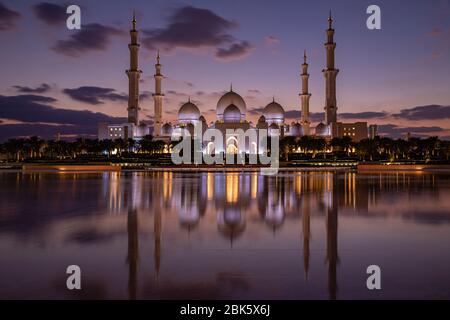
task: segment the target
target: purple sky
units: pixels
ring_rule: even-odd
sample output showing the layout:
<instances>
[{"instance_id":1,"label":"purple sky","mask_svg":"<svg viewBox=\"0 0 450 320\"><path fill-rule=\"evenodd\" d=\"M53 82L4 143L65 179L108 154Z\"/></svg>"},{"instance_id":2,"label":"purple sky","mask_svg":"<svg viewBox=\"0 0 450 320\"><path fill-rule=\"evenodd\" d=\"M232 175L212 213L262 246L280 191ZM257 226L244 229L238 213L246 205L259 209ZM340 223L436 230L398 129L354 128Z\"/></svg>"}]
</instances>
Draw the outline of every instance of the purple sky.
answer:
<instances>
[{"instance_id":1,"label":"purple sky","mask_svg":"<svg viewBox=\"0 0 450 320\"><path fill-rule=\"evenodd\" d=\"M208 121L215 120L215 107L220 94L233 84L234 90L242 95L247 103L249 120L256 121L259 110L274 98L286 109L289 123L299 117L300 66L304 49L308 51L310 68L311 111L316 122L321 120L324 102L324 80L321 72L325 64L325 32L329 9L333 12L336 43L336 65L340 70L337 81L338 117L341 121L365 121L379 124L382 133L398 137L409 131L416 135L435 135L450 138L450 0L420 1L377 1L351 0L329 1L261 1L255 0L233 1L75 1L82 9L82 30L68 30L65 25L67 1L0 1L0 62L2 73L0 80L0 140L15 136L37 134L47 138L58 132L70 136L78 134L95 134L97 121L122 121L126 115L128 51L130 20L135 8L140 32L140 67L143 71L141 106L145 117L151 117L153 110L152 99L155 49L161 49L164 79L163 88L166 98L164 104L164 119L174 121L180 104L190 98L196 102ZM382 13L382 30L371 31L366 28L366 7L371 4L380 5Z\"/></svg>"}]
</instances>

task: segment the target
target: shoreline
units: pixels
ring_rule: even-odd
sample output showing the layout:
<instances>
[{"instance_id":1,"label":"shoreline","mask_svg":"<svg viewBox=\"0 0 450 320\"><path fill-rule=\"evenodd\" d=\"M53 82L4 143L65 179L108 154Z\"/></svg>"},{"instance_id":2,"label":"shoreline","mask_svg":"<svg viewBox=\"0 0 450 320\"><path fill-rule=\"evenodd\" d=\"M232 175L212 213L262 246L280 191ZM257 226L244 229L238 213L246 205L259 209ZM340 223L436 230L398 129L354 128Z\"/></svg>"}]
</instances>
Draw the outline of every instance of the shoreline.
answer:
<instances>
[{"instance_id":1,"label":"shoreline","mask_svg":"<svg viewBox=\"0 0 450 320\"><path fill-rule=\"evenodd\" d=\"M59 173L70 172L165 172L259 172L265 169L270 171L270 167L264 166L240 166L236 165L232 166L212 166L208 165L188 166L130 166L118 164L103 163L102 164L16 164L0 165L0 172L16 172L18 171L27 173L46 172L55 172ZM318 172L322 171L341 172L354 171L360 173L383 172L425 172L450 173L450 164L358 164L356 165L338 165L308 166L281 166L277 168L277 172Z\"/></svg>"}]
</instances>

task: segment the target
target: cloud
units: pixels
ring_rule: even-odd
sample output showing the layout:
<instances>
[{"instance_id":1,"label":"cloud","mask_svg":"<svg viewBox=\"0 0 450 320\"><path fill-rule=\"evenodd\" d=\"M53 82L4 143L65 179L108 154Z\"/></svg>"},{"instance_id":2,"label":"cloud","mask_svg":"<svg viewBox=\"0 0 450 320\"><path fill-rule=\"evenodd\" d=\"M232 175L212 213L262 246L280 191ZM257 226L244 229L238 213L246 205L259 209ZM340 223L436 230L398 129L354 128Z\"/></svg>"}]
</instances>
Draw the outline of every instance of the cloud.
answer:
<instances>
[{"instance_id":1,"label":"cloud","mask_svg":"<svg viewBox=\"0 0 450 320\"><path fill-rule=\"evenodd\" d=\"M29 123L35 123L58 124L82 126L94 126L96 129L98 122L113 122L111 123L125 122L126 118L119 118L110 116L102 113L85 110L75 110L59 108L52 105L58 101L51 97L32 95L28 95L6 96L0 95L0 118L14 120Z\"/></svg>"},{"instance_id":2,"label":"cloud","mask_svg":"<svg viewBox=\"0 0 450 320\"><path fill-rule=\"evenodd\" d=\"M254 47L247 41L239 41L230 34L230 30L238 25L236 22L224 19L212 11L207 9L198 8L191 6L184 6L174 11L168 18L167 25L163 28L144 30L143 44L149 49L155 50L157 48L171 51L178 48L191 49L216 48L215 56L220 60L227 61L244 57L249 54Z\"/></svg>"},{"instance_id":3,"label":"cloud","mask_svg":"<svg viewBox=\"0 0 450 320\"><path fill-rule=\"evenodd\" d=\"M428 136L431 134L438 135L438 134L447 131L440 127L435 126L427 127L423 126L415 127L401 127L397 125L393 124L388 124L384 125L378 125L378 132L382 135L386 135L390 137L397 138L403 138L408 133L417 136L423 137Z\"/></svg>"},{"instance_id":4,"label":"cloud","mask_svg":"<svg viewBox=\"0 0 450 320\"><path fill-rule=\"evenodd\" d=\"M63 92L75 100L87 103L96 105L103 104L105 100L110 101L128 101L128 95L119 93L115 89L109 88L105 88L93 86L83 86L78 88L70 89L64 89Z\"/></svg>"},{"instance_id":5,"label":"cloud","mask_svg":"<svg viewBox=\"0 0 450 320\"><path fill-rule=\"evenodd\" d=\"M277 37L273 36L272 36L268 35L270 36L265 37L264 42L266 45L271 46L279 43L280 41Z\"/></svg>"},{"instance_id":6,"label":"cloud","mask_svg":"<svg viewBox=\"0 0 450 320\"><path fill-rule=\"evenodd\" d=\"M217 49L215 55L219 60L226 61L241 59L245 57L251 53L254 49L254 46L247 41L243 41L239 43L235 43L231 44L228 48L221 48Z\"/></svg>"},{"instance_id":7,"label":"cloud","mask_svg":"<svg viewBox=\"0 0 450 320\"><path fill-rule=\"evenodd\" d=\"M104 51L110 43L113 36L123 35L125 33L118 29L100 24L96 23L83 25L82 29L70 36L68 40L60 40L51 49L58 53L71 57L78 57L88 52L97 51Z\"/></svg>"},{"instance_id":8,"label":"cloud","mask_svg":"<svg viewBox=\"0 0 450 320\"><path fill-rule=\"evenodd\" d=\"M51 87L49 84L43 83L41 85L35 88L31 88L31 87L17 85L13 86L18 92L23 93L44 93L48 92L51 88Z\"/></svg>"},{"instance_id":9,"label":"cloud","mask_svg":"<svg viewBox=\"0 0 450 320\"><path fill-rule=\"evenodd\" d=\"M0 31L6 31L14 29L16 25L15 24L17 20L21 17L21 14L18 12L10 9L1 3L0 4Z\"/></svg>"},{"instance_id":10,"label":"cloud","mask_svg":"<svg viewBox=\"0 0 450 320\"><path fill-rule=\"evenodd\" d=\"M248 93L254 94L258 94L261 93L260 90L256 89L250 89L249 88Z\"/></svg>"},{"instance_id":11,"label":"cloud","mask_svg":"<svg viewBox=\"0 0 450 320\"><path fill-rule=\"evenodd\" d=\"M367 112L347 113L341 113L339 114L339 118L346 119L376 119L385 117L389 115L387 112L383 111L381 112Z\"/></svg>"},{"instance_id":12,"label":"cloud","mask_svg":"<svg viewBox=\"0 0 450 320\"><path fill-rule=\"evenodd\" d=\"M33 10L36 17L48 25L57 26L63 24L66 20L68 16L66 13L67 6L55 4L47 2L43 2L33 6Z\"/></svg>"},{"instance_id":13,"label":"cloud","mask_svg":"<svg viewBox=\"0 0 450 320\"><path fill-rule=\"evenodd\" d=\"M178 9L169 17L167 26L163 28L148 30L144 30L145 37L143 43L147 48L152 49L161 47L167 50L171 50L179 47L184 48L213 47L225 43L230 42L234 39L228 32L230 28L236 26L236 23L227 20L219 16L213 12L207 9L202 9L190 6L186 6Z\"/></svg>"},{"instance_id":14,"label":"cloud","mask_svg":"<svg viewBox=\"0 0 450 320\"><path fill-rule=\"evenodd\" d=\"M437 120L450 118L450 106L436 105L426 105L424 106L419 106L407 109L403 109L398 113L393 115L393 117L398 118L410 120Z\"/></svg>"}]
</instances>

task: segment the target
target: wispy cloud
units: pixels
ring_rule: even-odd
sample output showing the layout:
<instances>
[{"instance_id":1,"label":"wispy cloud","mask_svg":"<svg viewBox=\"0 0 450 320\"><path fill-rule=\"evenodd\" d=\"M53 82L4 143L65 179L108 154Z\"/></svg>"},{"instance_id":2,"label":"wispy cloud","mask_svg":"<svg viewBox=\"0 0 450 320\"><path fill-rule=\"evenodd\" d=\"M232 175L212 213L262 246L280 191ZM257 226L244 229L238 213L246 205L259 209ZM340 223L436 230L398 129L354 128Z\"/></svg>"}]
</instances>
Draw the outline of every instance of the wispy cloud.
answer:
<instances>
[{"instance_id":1,"label":"wispy cloud","mask_svg":"<svg viewBox=\"0 0 450 320\"><path fill-rule=\"evenodd\" d=\"M125 34L122 30L96 23L84 25L82 29L70 36L68 40L60 40L51 48L56 52L71 57L78 57L86 53L94 51L103 51L107 49L112 37Z\"/></svg>"},{"instance_id":2,"label":"wispy cloud","mask_svg":"<svg viewBox=\"0 0 450 320\"><path fill-rule=\"evenodd\" d=\"M0 31L6 31L14 29L16 25L17 20L21 18L21 14L18 12L8 8L4 4L0 3Z\"/></svg>"},{"instance_id":3,"label":"wispy cloud","mask_svg":"<svg viewBox=\"0 0 450 320\"><path fill-rule=\"evenodd\" d=\"M43 2L37 4L32 7L35 15L39 19L48 25L53 26L57 26L65 23L67 17L66 10L67 6L47 2Z\"/></svg>"}]
</instances>

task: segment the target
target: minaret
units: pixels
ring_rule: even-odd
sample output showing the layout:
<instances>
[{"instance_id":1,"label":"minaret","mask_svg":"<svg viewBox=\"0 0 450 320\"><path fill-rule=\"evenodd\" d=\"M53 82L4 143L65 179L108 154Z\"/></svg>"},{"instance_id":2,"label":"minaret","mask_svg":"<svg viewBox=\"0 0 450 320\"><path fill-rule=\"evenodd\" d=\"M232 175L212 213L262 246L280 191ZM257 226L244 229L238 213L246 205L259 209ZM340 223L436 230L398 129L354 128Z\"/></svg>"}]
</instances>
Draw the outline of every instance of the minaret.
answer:
<instances>
[{"instance_id":1,"label":"minaret","mask_svg":"<svg viewBox=\"0 0 450 320\"><path fill-rule=\"evenodd\" d=\"M325 46L327 54L327 64L326 68L322 71L325 77L325 82L326 90L325 94L326 98L325 105L325 124L335 123L337 120L337 112L336 89L336 78L339 71L338 69L335 69L334 52L336 45L333 38L334 36L334 29L332 28L332 24L333 20L331 16L331 11L328 19L329 27L326 32L327 32L327 43L325 43Z\"/></svg>"},{"instance_id":2,"label":"minaret","mask_svg":"<svg viewBox=\"0 0 450 320\"><path fill-rule=\"evenodd\" d=\"M138 53L140 45L138 43L138 32L136 29L136 23L135 14L133 14L132 26L132 30L130 32L131 41L129 45L130 55L130 69L126 70L129 80L129 88L128 113L128 122L137 125L139 124L139 84L140 78L142 71L138 69Z\"/></svg>"},{"instance_id":3,"label":"minaret","mask_svg":"<svg viewBox=\"0 0 450 320\"><path fill-rule=\"evenodd\" d=\"M303 135L310 135L310 129L309 106L309 102L311 95L309 92L308 85L309 76L308 71L308 65L307 60L306 51L305 49L304 56L304 61L302 65L302 72L301 76L302 80L302 91L300 95L301 101L301 125L303 129Z\"/></svg>"},{"instance_id":4,"label":"minaret","mask_svg":"<svg viewBox=\"0 0 450 320\"><path fill-rule=\"evenodd\" d=\"M157 62L155 65L155 69L156 71L154 76L155 80L155 93L153 94L154 102L154 131L153 136L156 137L160 136L161 132L162 122L162 105L164 96L161 92L161 85L163 76L161 73L161 68L159 50L157 56Z\"/></svg>"}]
</instances>

